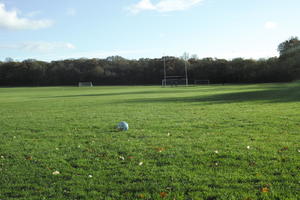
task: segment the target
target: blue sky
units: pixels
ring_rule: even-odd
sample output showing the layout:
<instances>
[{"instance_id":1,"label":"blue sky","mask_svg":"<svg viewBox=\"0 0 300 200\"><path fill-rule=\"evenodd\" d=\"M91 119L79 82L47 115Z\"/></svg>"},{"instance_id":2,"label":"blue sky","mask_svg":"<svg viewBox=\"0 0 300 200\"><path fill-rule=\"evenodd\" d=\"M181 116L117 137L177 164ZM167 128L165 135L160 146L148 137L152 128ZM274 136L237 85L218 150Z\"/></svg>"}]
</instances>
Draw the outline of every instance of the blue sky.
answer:
<instances>
[{"instance_id":1,"label":"blue sky","mask_svg":"<svg viewBox=\"0 0 300 200\"><path fill-rule=\"evenodd\" d=\"M299 24L300 14L298 10L300 6L300 0L254 0L250 1L244 0L116 0L110 1L102 0L0 0L0 60L10 57L17 60L34 59L49 61L72 58L104 58L111 55L118 55L131 59L160 57L164 55L180 56L185 52L192 54L197 54L199 58L208 57L231 59L236 57L251 58L265 58L279 55L276 50L279 43L287 39L291 36L300 36L300 28Z\"/></svg>"}]
</instances>

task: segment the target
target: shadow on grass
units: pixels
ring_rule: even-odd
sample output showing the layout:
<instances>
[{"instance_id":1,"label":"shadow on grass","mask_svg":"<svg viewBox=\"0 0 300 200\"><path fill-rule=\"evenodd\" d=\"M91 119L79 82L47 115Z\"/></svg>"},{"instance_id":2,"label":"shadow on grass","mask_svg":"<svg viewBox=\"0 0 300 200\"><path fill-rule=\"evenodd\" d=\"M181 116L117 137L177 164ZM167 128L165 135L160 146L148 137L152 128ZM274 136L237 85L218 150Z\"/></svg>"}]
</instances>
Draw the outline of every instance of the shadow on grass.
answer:
<instances>
[{"instance_id":1,"label":"shadow on grass","mask_svg":"<svg viewBox=\"0 0 300 200\"><path fill-rule=\"evenodd\" d=\"M111 96L132 95L149 95L154 94L152 95L159 94L169 94L190 93L199 92L203 93L212 92L224 91L229 90L229 91L236 90L241 90L241 88L236 85L228 85L224 86L220 85L218 88L217 85L213 85L209 86L201 86L191 87L187 88L192 90L189 90L188 91L186 87L176 87L158 88L155 90L151 90L123 92L115 91L117 92L102 93L82 94L74 94L58 96L44 97L41 98L67 98L86 97L102 97ZM257 86L241 85L243 88L248 90L253 89L257 89ZM273 85L272 84L272 88L279 87Z\"/></svg>"},{"instance_id":2,"label":"shadow on grass","mask_svg":"<svg viewBox=\"0 0 300 200\"><path fill-rule=\"evenodd\" d=\"M215 86L206 86L205 88L203 87L192 87L193 90L186 90L186 88L185 87L163 88L158 88L155 90L136 91L126 92L118 92L102 93L82 94L76 94L59 96L43 97L44 98L66 98L85 97L99 97L112 96L131 95L149 95L154 94L152 95L159 94L170 94L185 93L194 92L198 90L202 92L220 91L224 90L224 87L220 86L220 88L216 88ZM230 90L232 90L231 87Z\"/></svg>"},{"instance_id":3,"label":"shadow on grass","mask_svg":"<svg viewBox=\"0 0 300 200\"><path fill-rule=\"evenodd\" d=\"M234 103L252 101L256 101L268 103L295 102L300 101L300 81L292 84L285 84L272 86L268 86L264 88L257 88L257 91L244 91L236 92L228 91L224 90L224 93L219 94L207 95L203 94L198 96L180 97L143 98L139 98L120 102L121 103L158 103L181 102L192 102L190 103L200 102L209 104L226 103Z\"/></svg>"},{"instance_id":4,"label":"shadow on grass","mask_svg":"<svg viewBox=\"0 0 300 200\"><path fill-rule=\"evenodd\" d=\"M97 97L112 96L129 95L145 95L152 94L169 93L183 93L187 91L183 90L176 90L175 92L173 91L145 91L127 92L122 92L106 93L102 93L86 94L68 95L59 96L45 97L46 98L65 98L82 97Z\"/></svg>"}]
</instances>

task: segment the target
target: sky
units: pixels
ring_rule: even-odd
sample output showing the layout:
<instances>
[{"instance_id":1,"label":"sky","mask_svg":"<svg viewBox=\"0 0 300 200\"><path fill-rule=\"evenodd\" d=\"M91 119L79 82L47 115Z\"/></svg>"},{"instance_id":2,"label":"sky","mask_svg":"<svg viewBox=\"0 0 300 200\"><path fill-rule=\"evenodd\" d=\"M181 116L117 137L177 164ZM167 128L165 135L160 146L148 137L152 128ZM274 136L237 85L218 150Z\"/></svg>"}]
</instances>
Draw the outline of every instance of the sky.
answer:
<instances>
[{"instance_id":1,"label":"sky","mask_svg":"<svg viewBox=\"0 0 300 200\"><path fill-rule=\"evenodd\" d=\"M278 56L277 47L280 43L288 39L292 36L300 36L299 15L300 0L166 0L114 0L110 1L104 0L0 0L0 60L4 60L9 57L19 61L27 59L34 59L47 61L67 59L88 58L105 58L109 56L118 55L128 59L151 58L158 58L165 55L172 56L180 56L185 52L203 58L207 57L231 59L239 57L257 59Z\"/></svg>"}]
</instances>

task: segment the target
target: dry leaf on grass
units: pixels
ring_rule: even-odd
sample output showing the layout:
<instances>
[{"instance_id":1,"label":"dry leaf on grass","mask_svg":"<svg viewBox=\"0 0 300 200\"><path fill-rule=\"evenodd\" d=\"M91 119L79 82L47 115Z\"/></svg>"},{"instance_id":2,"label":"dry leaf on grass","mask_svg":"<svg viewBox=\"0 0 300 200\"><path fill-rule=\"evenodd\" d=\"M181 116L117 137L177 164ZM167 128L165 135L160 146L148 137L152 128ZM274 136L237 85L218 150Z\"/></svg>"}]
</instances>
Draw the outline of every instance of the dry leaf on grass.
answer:
<instances>
[{"instance_id":1,"label":"dry leaf on grass","mask_svg":"<svg viewBox=\"0 0 300 200\"><path fill-rule=\"evenodd\" d=\"M163 198L167 197L168 194L165 192L160 192L160 197Z\"/></svg>"},{"instance_id":2,"label":"dry leaf on grass","mask_svg":"<svg viewBox=\"0 0 300 200\"><path fill-rule=\"evenodd\" d=\"M163 151L165 151L165 148L161 147L157 148L156 147L156 151L160 153Z\"/></svg>"},{"instance_id":3,"label":"dry leaf on grass","mask_svg":"<svg viewBox=\"0 0 300 200\"><path fill-rule=\"evenodd\" d=\"M263 187L261 190L261 192L265 193L269 192L270 189L267 187Z\"/></svg>"},{"instance_id":4,"label":"dry leaf on grass","mask_svg":"<svg viewBox=\"0 0 300 200\"><path fill-rule=\"evenodd\" d=\"M51 174L55 175L59 175L61 173L59 171L55 171Z\"/></svg>"}]
</instances>

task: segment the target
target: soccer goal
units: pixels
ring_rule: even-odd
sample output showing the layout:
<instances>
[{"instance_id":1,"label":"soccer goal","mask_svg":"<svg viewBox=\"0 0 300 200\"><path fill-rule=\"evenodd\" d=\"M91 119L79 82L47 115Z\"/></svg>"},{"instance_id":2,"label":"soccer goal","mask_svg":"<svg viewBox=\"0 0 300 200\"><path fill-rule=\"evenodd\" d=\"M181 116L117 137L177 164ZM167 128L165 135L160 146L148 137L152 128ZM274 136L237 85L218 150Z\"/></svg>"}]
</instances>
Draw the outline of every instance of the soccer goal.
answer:
<instances>
[{"instance_id":1,"label":"soccer goal","mask_svg":"<svg viewBox=\"0 0 300 200\"><path fill-rule=\"evenodd\" d=\"M79 82L78 85L80 87L93 87L93 86L92 82Z\"/></svg>"},{"instance_id":2,"label":"soccer goal","mask_svg":"<svg viewBox=\"0 0 300 200\"><path fill-rule=\"evenodd\" d=\"M166 78L162 80L162 87L170 86L173 87L182 86L186 85L186 78L182 76L167 76Z\"/></svg>"},{"instance_id":3,"label":"soccer goal","mask_svg":"<svg viewBox=\"0 0 300 200\"><path fill-rule=\"evenodd\" d=\"M210 83L210 81L208 80L195 80L194 83L194 85L209 85Z\"/></svg>"}]
</instances>

